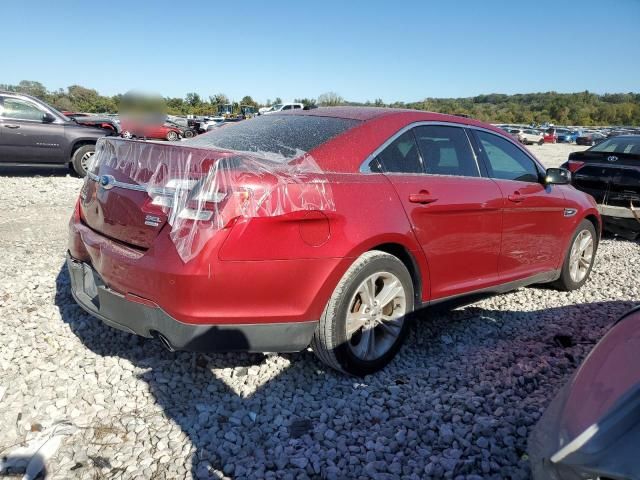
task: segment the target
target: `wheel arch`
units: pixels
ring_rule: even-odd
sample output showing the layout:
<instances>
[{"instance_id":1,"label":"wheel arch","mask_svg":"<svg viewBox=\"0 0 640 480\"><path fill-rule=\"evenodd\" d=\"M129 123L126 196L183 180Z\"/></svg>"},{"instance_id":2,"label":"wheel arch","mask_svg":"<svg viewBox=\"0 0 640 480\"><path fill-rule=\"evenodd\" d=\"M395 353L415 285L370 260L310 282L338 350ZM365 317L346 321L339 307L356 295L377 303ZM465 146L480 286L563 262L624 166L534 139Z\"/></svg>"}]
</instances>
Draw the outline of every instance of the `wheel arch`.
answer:
<instances>
[{"instance_id":1,"label":"wheel arch","mask_svg":"<svg viewBox=\"0 0 640 480\"><path fill-rule=\"evenodd\" d=\"M602 234L602 224L600 220L596 215L591 213L592 214L588 214L583 218L586 220L590 221L593 225L596 231L597 235L597 243L598 241L598 244Z\"/></svg>"},{"instance_id":2,"label":"wheel arch","mask_svg":"<svg viewBox=\"0 0 640 480\"><path fill-rule=\"evenodd\" d=\"M402 244L390 242L377 245L370 249L369 251L374 250L382 251L398 258L405 266L409 272L412 279L414 290L414 300L417 309L422 303L423 293L423 276L419 265L414 255Z\"/></svg>"},{"instance_id":3,"label":"wheel arch","mask_svg":"<svg viewBox=\"0 0 640 480\"><path fill-rule=\"evenodd\" d=\"M71 164L73 158L72 158L77 149L81 148L82 146L91 145L96 145L97 139L83 138L76 140L72 143L68 152L67 159L67 164Z\"/></svg>"}]
</instances>

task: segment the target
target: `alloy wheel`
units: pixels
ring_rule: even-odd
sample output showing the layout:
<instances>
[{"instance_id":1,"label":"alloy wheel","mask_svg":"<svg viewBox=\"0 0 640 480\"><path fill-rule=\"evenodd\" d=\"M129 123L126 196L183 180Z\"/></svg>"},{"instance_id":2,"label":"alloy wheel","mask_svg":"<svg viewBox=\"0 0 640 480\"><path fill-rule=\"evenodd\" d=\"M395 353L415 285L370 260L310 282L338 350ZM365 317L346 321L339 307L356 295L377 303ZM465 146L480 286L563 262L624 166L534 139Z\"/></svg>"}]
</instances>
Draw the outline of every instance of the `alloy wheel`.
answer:
<instances>
[{"instance_id":1,"label":"alloy wheel","mask_svg":"<svg viewBox=\"0 0 640 480\"><path fill-rule=\"evenodd\" d=\"M346 335L349 347L355 356L362 360L372 361L382 357L391 349L402 330L405 315L407 311L407 302L405 289L398 277L389 272L378 272L366 278L359 286L350 301L346 322Z\"/></svg>"},{"instance_id":2,"label":"alloy wheel","mask_svg":"<svg viewBox=\"0 0 640 480\"><path fill-rule=\"evenodd\" d=\"M576 237L571 248L569 260L569 273L573 281L577 283L581 282L586 276L592 264L594 255L594 240L592 234L589 230L582 230Z\"/></svg>"},{"instance_id":3,"label":"alloy wheel","mask_svg":"<svg viewBox=\"0 0 640 480\"><path fill-rule=\"evenodd\" d=\"M91 152L86 152L81 158L80 162L83 170L88 173L89 167L89 162L91 158L95 153L95 151L89 151Z\"/></svg>"}]
</instances>

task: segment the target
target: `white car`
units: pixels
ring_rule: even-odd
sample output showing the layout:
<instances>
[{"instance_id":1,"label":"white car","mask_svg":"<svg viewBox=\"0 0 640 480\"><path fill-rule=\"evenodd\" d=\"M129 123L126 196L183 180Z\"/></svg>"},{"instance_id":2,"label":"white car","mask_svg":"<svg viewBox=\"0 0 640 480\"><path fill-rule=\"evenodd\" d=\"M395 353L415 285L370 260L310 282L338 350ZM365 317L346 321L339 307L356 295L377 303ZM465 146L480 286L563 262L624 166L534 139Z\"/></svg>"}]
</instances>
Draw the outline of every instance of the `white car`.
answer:
<instances>
[{"instance_id":1,"label":"white car","mask_svg":"<svg viewBox=\"0 0 640 480\"><path fill-rule=\"evenodd\" d=\"M525 145L536 144L542 145L544 142L544 136L540 131L532 129L514 128L510 127L504 128L502 128L514 137L521 143Z\"/></svg>"},{"instance_id":2,"label":"white car","mask_svg":"<svg viewBox=\"0 0 640 480\"><path fill-rule=\"evenodd\" d=\"M534 144L534 143L540 145L544 144L544 137L543 133L537 130L531 129L524 129L520 132L519 139L523 144L527 145Z\"/></svg>"},{"instance_id":3,"label":"white car","mask_svg":"<svg viewBox=\"0 0 640 480\"><path fill-rule=\"evenodd\" d=\"M217 117L208 117L207 119L200 122L200 131L202 132L206 132L210 130L212 128L214 128L225 121L224 117L220 116L215 116Z\"/></svg>"},{"instance_id":4,"label":"white car","mask_svg":"<svg viewBox=\"0 0 640 480\"><path fill-rule=\"evenodd\" d=\"M270 107L264 107L259 109L259 114L262 115L274 113L278 112L299 109L303 109L304 105L301 103L282 103L280 104L275 104Z\"/></svg>"}]
</instances>

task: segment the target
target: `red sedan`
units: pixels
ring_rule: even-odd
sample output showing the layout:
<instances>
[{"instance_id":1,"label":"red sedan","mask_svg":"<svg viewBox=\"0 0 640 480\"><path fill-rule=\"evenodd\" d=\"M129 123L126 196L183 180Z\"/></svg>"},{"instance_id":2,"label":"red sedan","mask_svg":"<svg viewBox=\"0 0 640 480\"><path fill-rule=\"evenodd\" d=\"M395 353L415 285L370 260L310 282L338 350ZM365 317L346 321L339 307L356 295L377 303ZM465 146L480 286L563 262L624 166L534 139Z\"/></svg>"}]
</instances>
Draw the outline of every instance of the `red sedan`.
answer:
<instances>
[{"instance_id":1,"label":"red sedan","mask_svg":"<svg viewBox=\"0 0 640 480\"><path fill-rule=\"evenodd\" d=\"M134 137L156 139L164 139L170 141L178 141L182 136L182 130L174 126L168 125L161 122L155 122L141 121L139 122L123 119L121 123L121 137L129 139L134 138Z\"/></svg>"},{"instance_id":2,"label":"red sedan","mask_svg":"<svg viewBox=\"0 0 640 480\"><path fill-rule=\"evenodd\" d=\"M593 198L571 187L566 169L544 169L531 153L502 131L471 119L425 112L388 109L334 107L263 116L221 128L178 145L136 142L108 138L100 142L71 221L68 264L74 297L82 307L111 326L147 337L158 337L168 348L198 351L298 351L311 346L323 363L356 376L376 371L392 359L406 335L410 312L448 299L481 292L502 292L534 283L552 283L563 291L579 288L589 278L602 224Z\"/></svg>"}]
</instances>

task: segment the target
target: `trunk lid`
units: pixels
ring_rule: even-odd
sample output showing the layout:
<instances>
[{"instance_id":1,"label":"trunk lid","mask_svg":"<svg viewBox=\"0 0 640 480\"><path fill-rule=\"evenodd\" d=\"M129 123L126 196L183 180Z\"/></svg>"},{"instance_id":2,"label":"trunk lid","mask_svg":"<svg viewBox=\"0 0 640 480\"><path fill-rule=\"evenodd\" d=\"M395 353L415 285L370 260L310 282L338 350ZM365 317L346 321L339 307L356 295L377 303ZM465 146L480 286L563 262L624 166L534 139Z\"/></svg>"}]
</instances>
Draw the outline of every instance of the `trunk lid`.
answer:
<instances>
[{"instance_id":1,"label":"trunk lid","mask_svg":"<svg viewBox=\"0 0 640 480\"><path fill-rule=\"evenodd\" d=\"M119 139L104 139L99 142L96 153L92 159L88 174L81 192L81 217L83 222L92 229L112 239L143 249L148 249L166 224L176 225L177 208L187 207L189 193L197 183L205 177L217 160L230 156L230 152L225 152Z\"/></svg>"},{"instance_id":2,"label":"trunk lid","mask_svg":"<svg viewBox=\"0 0 640 480\"><path fill-rule=\"evenodd\" d=\"M81 220L91 229L109 238L143 250L150 248L161 231L166 229L180 256L185 262L196 256L215 233L231 224L233 219L283 215L300 210L334 210L330 187L321 171L311 156L304 154L294 159L274 156L266 157L254 152L220 150L214 146L208 149L188 146L126 140L110 137L99 140L81 193L80 212Z\"/></svg>"},{"instance_id":3,"label":"trunk lid","mask_svg":"<svg viewBox=\"0 0 640 480\"><path fill-rule=\"evenodd\" d=\"M582 166L575 171L572 176L572 183L576 188L592 195L599 204L628 207L630 201L640 204L640 157L636 154L585 151L572 153L569 158L569 162L583 162Z\"/></svg>"}]
</instances>

